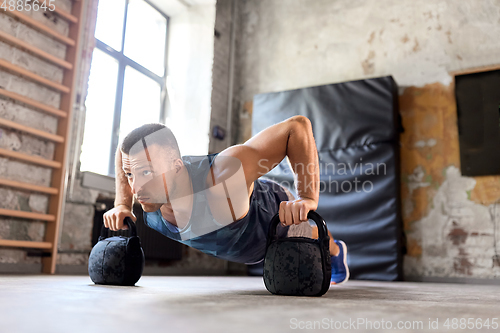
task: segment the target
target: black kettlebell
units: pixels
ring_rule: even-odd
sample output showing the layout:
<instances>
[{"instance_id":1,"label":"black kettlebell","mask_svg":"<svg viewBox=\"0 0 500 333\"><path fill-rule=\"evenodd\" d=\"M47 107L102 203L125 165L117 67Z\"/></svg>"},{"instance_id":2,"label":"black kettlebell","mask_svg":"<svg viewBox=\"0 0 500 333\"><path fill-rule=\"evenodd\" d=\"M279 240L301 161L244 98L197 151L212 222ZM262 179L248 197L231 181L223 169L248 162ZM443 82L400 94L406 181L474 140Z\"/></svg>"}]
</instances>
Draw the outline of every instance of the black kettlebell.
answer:
<instances>
[{"instance_id":1,"label":"black kettlebell","mask_svg":"<svg viewBox=\"0 0 500 333\"><path fill-rule=\"evenodd\" d=\"M96 245L93 248L89 257L89 275L92 281L96 284L132 286L140 279L145 265L145 259L143 250L137 232L135 224L128 216L123 222L129 227L129 237L119 236L107 237L108 229L103 225L101 229L101 234Z\"/></svg>"},{"instance_id":2,"label":"black kettlebell","mask_svg":"<svg viewBox=\"0 0 500 333\"><path fill-rule=\"evenodd\" d=\"M276 239L276 228L279 222L279 214L276 214L271 221L269 227L266 251L264 262L264 272L263 277L265 285L268 291L274 294L281 295L306 296L321 296L327 292L330 286L331 274L331 266L329 248L329 238L326 224L322 217L314 211L308 212L308 219L312 219L318 227L319 239L314 239L303 237L293 237Z\"/></svg>"}]
</instances>

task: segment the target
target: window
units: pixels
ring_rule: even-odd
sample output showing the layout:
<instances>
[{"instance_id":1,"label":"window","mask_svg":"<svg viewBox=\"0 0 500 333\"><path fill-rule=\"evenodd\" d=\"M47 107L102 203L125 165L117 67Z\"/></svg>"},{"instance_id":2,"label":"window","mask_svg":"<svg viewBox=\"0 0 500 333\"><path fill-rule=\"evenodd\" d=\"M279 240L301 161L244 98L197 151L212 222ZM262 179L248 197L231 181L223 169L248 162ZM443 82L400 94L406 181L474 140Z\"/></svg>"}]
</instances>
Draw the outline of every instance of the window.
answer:
<instances>
[{"instance_id":1,"label":"window","mask_svg":"<svg viewBox=\"0 0 500 333\"><path fill-rule=\"evenodd\" d=\"M95 34L96 46L93 52L86 105L86 115L84 136L81 157L81 171L88 171L114 177L114 156L118 144L128 132L144 123L157 122L164 122L164 109L166 93L166 45L168 18L144 0L99 0Z\"/></svg>"},{"instance_id":2,"label":"window","mask_svg":"<svg viewBox=\"0 0 500 333\"><path fill-rule=\"evenodd\" d=\"M462 175L467 176L484 176L500 174L500 104L500 69L494 70L483 70L476 72L469 72L455 76L455 92L457 104L457 112L460 152L460 159Z\"/></svg>"}]
</instances>

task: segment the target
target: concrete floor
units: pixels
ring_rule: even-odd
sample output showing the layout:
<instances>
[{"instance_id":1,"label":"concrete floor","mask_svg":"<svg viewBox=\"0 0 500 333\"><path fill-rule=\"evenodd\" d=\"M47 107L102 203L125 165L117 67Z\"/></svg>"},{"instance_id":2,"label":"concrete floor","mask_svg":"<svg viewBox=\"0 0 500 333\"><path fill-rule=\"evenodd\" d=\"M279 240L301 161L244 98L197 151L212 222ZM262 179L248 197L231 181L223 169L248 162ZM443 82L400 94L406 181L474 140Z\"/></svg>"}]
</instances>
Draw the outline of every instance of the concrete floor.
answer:
<instances>
[{"instance_id":1,"label":"concrete floor","mask_svg":"<svg viewBox=\"0 0 500 333\"><path fill-rule=\"evenodd\" d=\"M273 296L265 288L261 277L163 277L143 276L136 287L126 287L94 285L87 276L25 276L3 275L0 279L0 332L87 332L184 332L288 332L310 327L312 332L316 320L316 331L383 332L392 324L391 332L437 332L446 330L444 325L447 318L478 318L482 320L500 318L500 286L395 282L350 281L344 285L331 287L327 294L320 298ZM396 329L399 321L407 325L407 329ZM438 319L436 330L429 327L429 320L435 324ZM335 329L336 325L343 325L345 329Z\"/></svg>"}]
</instances>

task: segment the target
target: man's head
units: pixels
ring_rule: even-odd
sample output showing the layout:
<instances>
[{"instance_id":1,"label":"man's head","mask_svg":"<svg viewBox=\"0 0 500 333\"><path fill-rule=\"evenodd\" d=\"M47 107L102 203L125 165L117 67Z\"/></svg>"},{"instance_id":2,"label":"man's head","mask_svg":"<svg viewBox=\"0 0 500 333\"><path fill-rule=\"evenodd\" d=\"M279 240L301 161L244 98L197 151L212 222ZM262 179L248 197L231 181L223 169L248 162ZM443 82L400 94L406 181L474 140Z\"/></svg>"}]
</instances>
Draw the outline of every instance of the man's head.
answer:
<instances>
[{"instance_id":1,"label":"man's head","mask_svg":"<svg viewBox=\"0 0 500 333\"><path fill-rule=\"evenodd\" d=\"M167 202L169 194L171 195L175 190L175 175L180 171L183 166L179 149L175 137L169 128L162 124L156 123L142 125L130 132L124 139L121 145L120 149L122 153L122 166L132 190L133 193L146 212L155 211L163 204Z\"/></svg>"}]
</instances>

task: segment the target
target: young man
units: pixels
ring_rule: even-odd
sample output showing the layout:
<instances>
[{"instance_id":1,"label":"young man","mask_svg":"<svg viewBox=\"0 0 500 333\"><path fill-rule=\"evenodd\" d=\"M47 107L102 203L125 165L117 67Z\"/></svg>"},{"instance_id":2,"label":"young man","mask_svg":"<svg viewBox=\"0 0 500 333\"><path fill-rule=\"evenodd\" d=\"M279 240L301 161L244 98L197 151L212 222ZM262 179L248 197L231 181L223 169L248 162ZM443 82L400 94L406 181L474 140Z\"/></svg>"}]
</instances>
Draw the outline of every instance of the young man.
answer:
<instances>
[{"instance_id":1,"label":"young man","mask_svg":"<svg viewBox=\"0 0 500 333\"><path fill-rule=\"evenodd\" d=\"M134 195L144 210L144 220L147 225L168 237L198 249L205 253L231 261L253 264L263 260L265 253L267 230L272 217L279 212L280 224L277 229L278 237L318 237L317 227L308 224L307 213L317 209L319 196L319 171L318 156L310 122L305 116L295 116L262 131L243 144L230 147L219 153L201 157L181 156L175 138L170 130L162 124L149 124L141 126L127 135L116 154L116 190L115 207L104 215L104 225L112 230L124 229L123 220L128 216L135 220L132 209ZM339 284L348 280L349 272L346 262L347 248L343 241L334 240L329 232L332 269L331 284ZM295 175L297 198L276 182L260 178L279 164L286 156Z\"/></svg>"}]
</instances>

